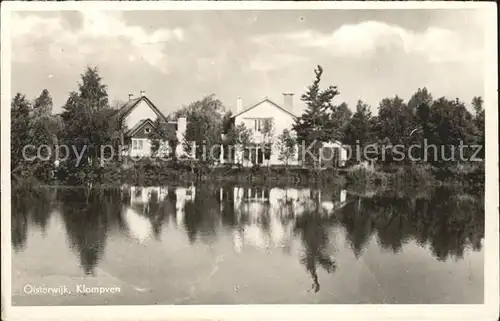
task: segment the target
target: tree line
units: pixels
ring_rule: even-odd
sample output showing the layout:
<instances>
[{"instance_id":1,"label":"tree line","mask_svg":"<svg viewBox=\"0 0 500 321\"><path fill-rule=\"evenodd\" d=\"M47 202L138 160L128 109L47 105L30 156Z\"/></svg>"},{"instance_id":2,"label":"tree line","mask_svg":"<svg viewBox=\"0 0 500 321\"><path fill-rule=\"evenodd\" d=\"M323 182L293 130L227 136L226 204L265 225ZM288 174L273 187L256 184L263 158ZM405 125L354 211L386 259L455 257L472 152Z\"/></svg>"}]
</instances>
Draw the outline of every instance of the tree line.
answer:
<instances>
[{"instance_id":1,"label":"tree line","mask_svg":"<svg viewBox=\"0 0 500 321\"><path fill-rule=\"evenodd\" d=\"M337 105L333 103L333 99L339 94L337 87L331 86L321 90L319 86L323 72L322 66L318 66L315 72L315 80L301 98L306 104L306 108L303 114L298 118L293 126L299 140L308 144L316 141L318 145L314 152L318 153L322 143L335 140L350 146L353 153L351 158L357 160L363 160L363 155L356 155L357 150L354 146L359 146L361 150L369 145L386 147L400 145L408 156L410 145L421 144L425 139L428 145L444 146L443 152L449 159L451 154L460 152L455 148L461 142L465 145L475 145L484 146L485 138L485 114L482 97L478 96L473 98L471 104L475 113L469 112L464 102L458 99L452 100L442 97L435 99L426 87L418 88L407 102L397 95L382 99L378 106L378 115L372 115L372 107L359 99L353 113L344 102ZM442 154L426 161L436 166L445 166ZM390 148L383 162L392 164L397 161ZM423 160L425 150L418 150L413 155ZM484 159L484 148L476 156ZM374 156L380 156L381 151L377 150ZM411 160L407 157L402 161L407 163ZM458 161L458 157L452 158Z\"/></svg>"},{"instance_id":2,"label":"tree line","mask_svg":"<svg viewBox=\"0 0 500 321\"><path fill-rule=\"evenodd\" d=\"M338 141L351 147L353 154L351 159L360 159L355 146L363 148L369 145L381 146L402 145L406 153L412 144L420 144L425 140L430 145L443 146L448 157L458 151L455 147L460 144L485 146L485 115L482 96L473 97L471 104L473 113L467 109L466 103L458 99L452 100L444 97L434 98L427 88L420 88L406 101L398 96L383 98L377 107L378 115L372 115L372 107L360 100L352 111L345 102L336 103L335 99L339 94L338 88L331 85L321 89L321 78L324 71L320 65L314 71L314 80L301 97L306 106L305 110L295 121L291 129L276 134L272 123L265 124L264 145L277 147L280 161L288 163L301 145L314 146L311 150L313 155L319 155L322 144L332 141ZM76 182L82 182L97 177L101 168L99 162L101 145L118 146L123 143L122 129L111 116L116 110L115 106L111 107L108 98L107 87L100 76L98 67L86 67L75 90L69 94L60 114L54 114L52 98L48 90L44 89L39 96L30 101L22 92L15 95L11 103L11 169L15 177L33 177L46 182L49 178L56 156L48 151L59 145L73 146L80 151L85 150L85 157L78 160L78 155L70 150L67 160L64 165L66 178ZM184 106L168 115L171 120L183 116L187 118L187 128L184 140L186 151L193 147L193 142L198 146L204 146L207 150L214 146L249 146L253 144L251 130L242 125L235 125L232 119L233 114L214 94ZM175 133L161 130L162 126L157 126L160 130L151 132L152 152L157 154L161 149L161 140L167 140L172 147L177 144ZM25 145L48 146L40 150L44 160L27 161L23 156L23 149ZM435 166L446 166L460 161L444 162L442 157L424 161ZM390 149L382 163L391 164L398 162ZM220 151L204 161L214 164L220 160ZM204 149L196 148L196 156L200 156ZM314 156L307 161L312 165L316 165ZM484 148L476 156L484 159ZM425 152L421 149L412 155ZM402 163L410 162L407 157Z\"/></svg>"}]
</instances>

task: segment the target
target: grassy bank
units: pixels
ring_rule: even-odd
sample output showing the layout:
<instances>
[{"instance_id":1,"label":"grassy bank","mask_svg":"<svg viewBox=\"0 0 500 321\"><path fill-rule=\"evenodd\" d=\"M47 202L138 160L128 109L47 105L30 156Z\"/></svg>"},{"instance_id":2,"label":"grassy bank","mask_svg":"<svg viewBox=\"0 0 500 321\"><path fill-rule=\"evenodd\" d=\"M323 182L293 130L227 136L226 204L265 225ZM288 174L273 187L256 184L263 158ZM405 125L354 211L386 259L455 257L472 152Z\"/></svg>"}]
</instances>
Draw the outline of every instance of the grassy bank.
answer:
<instances>
[{"instance_id":1,"label":"grassy bank","mask_svg":"<svg viewBox=\"0 0 500 321\"><path fill-rule=\"evenodd\" d=\"M427 165L394 166L373 168L353 167L345 169L333 169L317 170L312 168L298 167L267 167L245 168L222 166L193 165L179 162L167 163L135 162L128 166L118 163L108 165L88 174L79 173L80 177L68 176L62 168L50 183L64 185L81 185L85 182L108 185L126 184L135 185L178 185L194 183L211 183L218 184L225 183L243 185L247 185L300 186L334 185L352 189L376 190L381 189L399 189L411 186L421 187L432 186L453 185L466 189L475 190L484 188L484 166L458 166L443 168L438 168Z\"/></svg>"},{"instance_id":2,"label":"grassy bank","mask_svg":"<svg viewBox=\"0 0 500 321\"><path fill-rule=\"evenodd\" d=\"M313 169L303 168L268 167L254 168L222 167L197 166L193 167L180 165L170 166L159 164L135 164L131 168L113 167L109 167L104 170L102 174L102 182L115 182L119 181L123 183L145 185L177 184L203 182L241 184L274 185L272 186L303 186L318 185L345 184L345 179L341 172L332 170L324 171L317 171Z\"/></svg>"},{"instance_id":3,"label":"grassy bank","mask_svg":"<svg viewBox=\"0 0 500 321\"><path fill-rule=\"evenodd\" d=\"M479 189L484 189L484 166L457 166L441 168L435 167L425 164L418 164L406 166L393 166L382 168L351 168L346 171L346 181L348 186L361 187L367 190L378 189L400 189L408 187L453 186L460 188L465 191L476 191Z\"/></svg>"}]
</instances>

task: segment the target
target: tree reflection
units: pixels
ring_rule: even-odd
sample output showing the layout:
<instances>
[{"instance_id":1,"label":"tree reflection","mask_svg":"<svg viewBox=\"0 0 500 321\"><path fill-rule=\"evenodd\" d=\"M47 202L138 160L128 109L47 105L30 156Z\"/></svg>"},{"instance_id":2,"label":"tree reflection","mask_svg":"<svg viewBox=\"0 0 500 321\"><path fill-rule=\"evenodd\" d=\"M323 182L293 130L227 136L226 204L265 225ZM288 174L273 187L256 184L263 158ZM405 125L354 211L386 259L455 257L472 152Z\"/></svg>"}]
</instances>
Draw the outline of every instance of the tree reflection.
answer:
<instances>
[{"instance_id":1,"label":"tree reflection","mask_svg":"<svg viewBox=\"0 0 500 321\"><path fill-rule=\"evenodd\" d=\"M11 218L12 242L13 247L16 252L22 251L26 246L28 226L30 222L41 229L43 234L45 234L50 216L54 206L52 198L53 190L43 188L35 189L29 187L16 185L12 185Z\"/></svg>"},{"instance_id":2,"label":"tree reflection","mask_svg":"<svg viewBox=\"0 0 500 321\"><path fill-rule=\"evenodd\" d=\"M379 243L382 248L391 250L395 253L401 251L403 245L410 240L414 240L422 246L429 245L436 259L444 261L451 257L458 259L462 258L466 247L470 247L475 250L481 250L481 241L484 236L484 202L480 197L461 194L451 188L437 188L426 193L413 196L410 192L404 194L384 192L368 197L357 195L349 195L351 202L339 212L338 217L347 234L347 238L356 257L358 257L372 235L376 235Z\"/></svg>"},{"instance_id":3,"label":"tree reflection","mask_svg":"<svg viewBox=\"0 0 500 321\"><path fill-rule=\"evenodd\" d=\"M184 208L185 213L184 222L188 237L191 244L195 243L198 237L210 244L214 239L219 221L220 217L220 211L218 189L206 186L196 188L196 195L193 201L186 200Z\"/></svg>"},{"instance_id":4,"label":"tree reflection","mask_svg":"<svg viewBox=\"0 0 500 321\"><path fill-rule=\"evenodd\" d=\"M371 217L363 214L360 197L353 197L352 202L347 203L341 212L350 214L341 216L343 226L346 232L346 237L356 258L359 258L372 235L373 223Z\"/></svg>"},{"instance_id":5,"label":"tree reflection","mask_svg":"<svg viewBox=\"0 0 500 321\"><path fill-rule=\"evenodd\" d=\"M318 207L315 207L315 209L304 213L296 219L294 230L296 234L300 235L304 249L304 253L300 263L304 264L311 275L313 281L312 288L317 293L320 289L320 284L318 279L317 270L318 265L329 273L333 273L337 268L336 263L332 258L330 254L330 248L329 229L332 225L332 219L324 216L320 214Z\"/></svg>"},{"instance_id":6,"label":"tree reflection","mask_svg":"<svg viewBox=\"0 0 500 321\"><path fill-rule=\"evenodd\" d=\"M27 239L28 219L28 210L29 204L26 200L21 197L16 197L14 192L11 203L12 204L11 215L11 241L14 251L19 252L25 249Z\"/></svg>"},{"instance_id":7,"label":"tree reflection","mask_svg":"<svg viewBox=\"0 0 500 321\"><path fill-rule=\"evenodd\" d=\"M168 222L168 218L175 215L176 201L176 194L174 188L159 188L157 189L152 189L149 195L147 203L142 212L146 217L148 217L151 223L152 231L156 240L160 239L161 234L164 224Z\"/></svg>"},{"instance_id":8,"label":"tree reflection","mask_svg":"<svg viewBox=\"0 0 500 321\"><path fill-rule=\"evenodd\" d=\"M81 188L79 189L64 189L59 191L59 197L61 204L63 218L71 248L76 251L85 274L93 274L94 270L104 253L108 230L114 222L115 224L120 216L120 210L121 194L119 190L102 190Z\"/></svg>"},{"instance_id":9,"label":"tree reflection","mask_svg":"<svg viewBox=\"0 0 500 321\"><path fill-rule=\"evenodd\" d=\"M163 207L160 200L158 191L153 190L149 198L148 205L146 208L146 214L150 219L154 236L157 239L159 239L161 232L162 227L165 216L165 212L163 211Z\"/></svg>"},{"instance_id":10,"label":"tree reflection","mask_svg":"<svg viewBox=\"0 0 500 321\"><path fill-rule=\"evenodd\" d=\"M31 217L31 221L43 231L41 232L45 235L47 228L48 223L51 213L54 209L53 198L56 190L50 189L41 189L34 194L30 203L32 204Z\"/></svg>"},{"instance_id":11,"label":"tree reflection","mask_svg":"<svg viewBox=\"0 0 500 321\"><path fill-rule=\"evenodd\" d=\"M221 209L222 223L229 228L235 228L237 224L237 219L235 213L235 198L234 187L229 185L230 186L223 186L221 189L222 196L220 201L221 201L222 208Z\"/></svg>"},{"instance_id":12,"label":"tree reflection","mask_svg":"<svg viewBox=\"0 0 500 321\"><path fill-rule=\"evenodd\" d=\"M186 233L191 244L198 242L212 243L221 224L239 237L240 244L246 243L262 248L290 246L294 238L300 240L303 250L300 260L312 279L312 289L317 293L320 289L319 270L324 269L328 273L333 273L338 265L332 257L331 232L336 226L343 228L347 240L355 257L359 258L372 239L377 241L381 248L397 253L404 250L404 243L415 242L423 247L429 247L436 260L461 259L468 247L479 252L484 236L484 199L477 196L466 195L449 188L430 189L424 192L399 191L391 192L385 191L367 194L348 193L346 201L341 191L334 188L319 190L309 189L241 188L228 185L223 187L197 186L195 191L185 187L116 189L58 189L55 201L52 189L29 190L22 188L12 189L12 244L14 251L22 251L26 244L29 227L38 227L43 231L47 228L50 216L55 206L61 211L69 245L79 258L81 267L86 274L92 274L104 254L108 234L115 229L140 228L123 219L123 209L130 209L146 223L148 241L153 236L159 240L165 225L173 216Z\"/></svg>"}]
</instances>

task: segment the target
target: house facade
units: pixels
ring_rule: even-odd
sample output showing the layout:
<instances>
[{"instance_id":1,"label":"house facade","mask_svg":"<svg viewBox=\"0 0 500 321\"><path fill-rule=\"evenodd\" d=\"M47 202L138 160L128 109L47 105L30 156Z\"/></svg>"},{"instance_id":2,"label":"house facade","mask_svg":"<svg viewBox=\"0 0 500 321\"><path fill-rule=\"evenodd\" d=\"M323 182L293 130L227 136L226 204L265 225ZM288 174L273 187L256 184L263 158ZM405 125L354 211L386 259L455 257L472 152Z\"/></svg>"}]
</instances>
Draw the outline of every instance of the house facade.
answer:
<instances>
[{"instance_id":1,"label":"house facade","mask_svg":"<svg viewBox=\"0 0 500 321\"><path fill-rule=\"evenodd\" d=\"M292 93L283 93L283 103L279 104L266 97L257 103L245 108L243 106L243 98L237 98L236 109L236 113L232 118L233 125L238 126L242 124L251 132L251 146L246 148L230 146L223 147L220 159L220 163L230 163L241 164L246 167L250 167L256 165L281 165L286 164L284 160L280 159L280 153L277 142L278 136L282 134L284 130L288 130L293 136L293 125L298 115L294 109ZM332 153L334 154L328 162L333 166L344 166L347 156L347 151L340 142L330 142L324 145L327 150L325 154ZM297 145L294 154L291 158L287 160L287 165L300 165L299 149Z\"/></svg>"},{"instance_id":2,"label":"house facade","mask_svg":"<svg viewBox=\"0 0 500 321\"><path fill-rule=\"evenodd\" d=\"M294 122L297 116L293 110L293 94L283 94L284 100L284 104L279 104L266 97L255 104L244 108L242 98L237 98L236 109L236 113L232 118L233 125L238 126L242 124L250 131L252 144L250 147L244 148L234 146L223 148L221 155L221 163L237 163L247 167L257 165L279 165L285 163L279 159L279 153L276 149L276 138L286 129L291 131ZM288 164L296 166L298 155L294 155Z\"/></svg>"},{"instance_id":3,"label":"house facade","mask_svg":"<svg viewBox=\"0 0 500 321\"><path fill-rule=\"evenodd\" d=\"M169 121L166 117L145 94L142 90L139 98L129 93L129 99L113 116L117 118L119 126L122 131L122 143L126 148L123 153L132 157L147 157L151 156L151 144L149 138L152 131L157 130L170 130L174 132L179 142L175 148L175 151L169 151L170 147L167 141L161 143L160 151L167 153L174 152L180 157L183 153L183 148L182 144L187 126L187 122L185 117L180 117L174 121ZM157 121L159 121L161 128L156 128Z\"/></svg>"}]
</instances>

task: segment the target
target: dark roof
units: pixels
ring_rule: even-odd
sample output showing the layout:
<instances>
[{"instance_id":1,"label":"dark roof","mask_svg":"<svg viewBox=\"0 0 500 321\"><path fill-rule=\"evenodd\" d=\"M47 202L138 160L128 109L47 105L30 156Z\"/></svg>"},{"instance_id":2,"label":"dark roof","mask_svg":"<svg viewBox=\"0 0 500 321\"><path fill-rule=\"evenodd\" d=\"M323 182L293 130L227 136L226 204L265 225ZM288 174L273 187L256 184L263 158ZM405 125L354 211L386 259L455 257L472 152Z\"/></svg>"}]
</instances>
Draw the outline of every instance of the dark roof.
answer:
<instances>
[{"instance_id":1,"label":"dark roof","mask_svg":"<svg viewBox=\"0 0 500 321\"><path fill-rule=\"evenodd\" d=\"M292 112L281 106L270 99L266 97L257 103L247 108L233 116L231 117L234 118L241 115L246 112L256 107L262 103L266 101L267 101L273 105L289 114L294 117L296 118L299 117Z\"/></svg>"},{"instance_id":2,"label":"dark roof","mask_svg":"<svg viewBox=\"0 0 500 321\"><path fill-rule=\"evenodd\" d=\"M129 130L126 133L127 136L132 136L138 131L143 128L146 124L150 124L153 128L155 127L153 122L151 119L147 118L148 119L143 119L141 120Z\"/></svg>"},{"instance_id":3,"label":"dark roof","mask_svg":"<svg viewBox=\"0 0 500 321\"><path fill-rule=\"evenodd\" d=\"M147 124L156 129L155 123L150 119L148 117L147 119L143 119L141 120L129 130L126 133L127 136L133 136L136 132L140 130ZM160 125L160 130L164 132L171 130L175 132L177 129L177 122L173 121L168 121L170 122L161 122Z\"/></svg>"},{"instance_id":4,"label":"dark roof","mask_svg":"<svg viewBox=\"0 0 500 321\"><path fill-rule=\"evenodd\" d=\"M161 128L161 129L163 132L167 132L168 130L177 131L177 122L173 122L171 121L169 122L164 122L160 124Z\"/></svg>"},{"instance_id":5,"label":"dark roof","mask_svg":"<svg viewBox=\"0 0 500 321\"><path fill-rule=\"evenodd\" d=\"M143 96L138 98L132 99L127 102L111 116L116 117L121 120L122 119L130 113L140 101L144 100L153 110L158 116L161 120L166 121L167 121L167 119L163 113L152 103L150 99L145 96Z\"/></svg>"}]
</instances>

